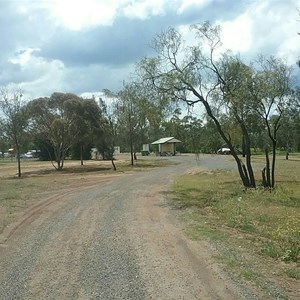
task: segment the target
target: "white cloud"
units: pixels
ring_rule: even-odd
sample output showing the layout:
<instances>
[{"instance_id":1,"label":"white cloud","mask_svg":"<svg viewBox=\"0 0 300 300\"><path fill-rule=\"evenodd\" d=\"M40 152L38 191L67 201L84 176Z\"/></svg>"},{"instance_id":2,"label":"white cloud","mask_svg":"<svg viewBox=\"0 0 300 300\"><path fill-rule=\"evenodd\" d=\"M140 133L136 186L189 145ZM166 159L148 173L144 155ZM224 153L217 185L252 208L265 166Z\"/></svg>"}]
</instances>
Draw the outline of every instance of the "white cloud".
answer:
<instances>
[{"instance_id":1,"label":"white cloud","mask_svg":"<svg viewBox=\"0 0 300 300\"><path fill-rule=\"evenodd\" d=\"M35 48L29 48L27 49L18 51L20 52L18 53L9 59L9 60L11 63L20 65L22 67L26 68L26 67L32 58L32 54L34 51L38 51L41 49Z\"/></svg>"},{"instance_id":2,"label":"white cloud","mask_svg":"<svg viewBox=\"0 0 300 300\"><path fill-rule=\"evenodd\" d=\"M48 61L41 57L32 54L40 49L29 48L21 51L13 57L11 57L9 61L14 64L20 66L20 70L17 75L24 74L21 76L28 79L19 84L20 88L23 90L24 94L27 98L34 98L47 94L51 94L55 90L63 90L64 86L65 67L63 63L58 60L54 60Z\"/></svg>"},{"instance_id":3,"label":"white cloud","mask_svg":"<svg viewBox=\"0 0 300 300\"><path fill-rule=\"evenodd\" d=\"M109 0L111 1L103 0L54 0L48 8L50 11L52 19L54 19L56 23L73 30L77 30L99 25L104 26L111 26L117 17L123 15L129 18L142 19L146 19L152 16L164 14L166 4L171 3L165 0L141 0L137 1L127 0Z\"/></svg>"},{"instance_id":4,"label":"white cloud","mask_svg":"<svg viewBox=\"0 0 300 300\"><path fill-rule=\"evenodd\" d=\"M194 6L197 7L204 7L209 4L213 0L182 0L178 2L181 2L177 11L179 12L177 13L182 13L188 9Z\"/></svg>"},{"instance_id":5,"label":"white cloud","mask_svg":"<svg viewBox=\"0 0 300 300\"><path fill-rule=\"evenodd\" d=\"M123 11L125 16L130 18L145 19L149 18L151 16L160 15L164 14L164 8L167 2L168 1L162 0L143 0L141 1L131 1L124 7Z\"/></svg>"},{"instance_id":6,"label":"white cloud","mask_svg":"<svg viewBox=\"0 0 300 300\"><path fill-rule=\"evenodd\" d=\"M52 61L52 62L44 64L45 70L34 80L30 81L26 81L20 84L19 85L24 93L25 97L30 100L36 98L40 97L49 96L55 91L66 92L70 91L65 89L65 77L64 70L61 66L61 62L57 61Z\"/></svg>"},{"instance_id":7,"label":"white cloud","mask_svg":"<svg viewBox=\"0 0 300 300\"><path fill-rule=\"evenodd\" d=\"M300 1L298 0L296 2L288 0L284 1L261 0L255 0L247 7L242 14L229 21L224 21L220 18L217 23L221 25L222 29L222 40L224 47L240 53L246 57L250 58L259 53L281 57L291 64L296 60L300 52L300 39L297 35L297 28L300 28L299 17L296 7L300 7Z\"/></svg>"},{"instance_id":8,"label":"white cloud","mask_svg":"<svg viewBox=\"0 0 300 300\"><path fill-rule=\"evenodd\" d=\"M282 43L278 49L277 55L281 58L285 60L286 60L287 64L294 65L299 58L300 60L300 53L299 40L299 36L294 35L296 36L288 39L283 43Z\"/></svg>"},{"instance_id":9,"label":"white cloud","mask_svg":"<svg viewBox=\"0 0 300 300\"><path fill-rule=\"evenodd\" d=\"M112 25L117 13L118 7L123 1L118 1L110 0L112 1L98 0L57 0L52 3L51 12L53 17L57 23L74 30L78 30L79 29L97 25Z\"/></svg>"},{"instance_id":10,"label":"white cloud","mask_svg":"<svg viewBox=\"0 0 300 300\"><path fill-rule=\"evenodd\" d=\"M222 22L221 25L222 32L221 33L221 40L223 44L223 48L232 50L234 52L244 52L248 51L251 47L253 43L252 30L253 23L251 18L246 14L244 14L239 16L235 19L231 21Z\"/></svg>"}]
</instances>

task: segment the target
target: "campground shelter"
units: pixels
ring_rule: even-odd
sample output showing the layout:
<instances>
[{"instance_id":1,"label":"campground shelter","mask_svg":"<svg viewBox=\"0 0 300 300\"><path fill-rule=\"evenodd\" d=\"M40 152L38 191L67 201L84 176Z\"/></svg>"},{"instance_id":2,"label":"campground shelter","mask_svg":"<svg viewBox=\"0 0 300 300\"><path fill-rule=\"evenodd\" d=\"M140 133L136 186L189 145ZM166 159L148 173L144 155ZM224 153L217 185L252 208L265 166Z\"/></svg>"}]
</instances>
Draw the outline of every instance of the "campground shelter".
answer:
<instances>
[{"instance_id":1,"label":"campground shelter","mask_svg":"<svg viewBox=\"0 0 300 300\"><path fill-rule=\"evenodd\" d=\"M167 156L176 155L176 143L181 143L181 141L172 137L165 137L167 138L162 138L151 143L153 145L158 145L158 151L159 155L163 156Z\"/></svg>"}]
</instances>

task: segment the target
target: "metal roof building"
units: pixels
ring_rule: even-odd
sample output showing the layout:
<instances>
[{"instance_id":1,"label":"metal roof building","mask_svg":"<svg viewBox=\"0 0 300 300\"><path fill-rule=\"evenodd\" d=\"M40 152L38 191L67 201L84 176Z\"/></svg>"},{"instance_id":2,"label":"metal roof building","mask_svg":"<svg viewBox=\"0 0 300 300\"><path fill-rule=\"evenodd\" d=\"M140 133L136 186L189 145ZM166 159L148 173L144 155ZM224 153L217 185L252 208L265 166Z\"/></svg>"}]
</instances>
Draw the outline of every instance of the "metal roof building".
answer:
<instances>
[{"instance_id":1,"label":"metal roof building","mask_svg":"<svg viewBox=\"0 0 300 300\"><path fill-rule=\"evenodd\" d=\"M181 141L173 137L165 137L167 138L162 138L151 143L153 145L158 145L158 153L162 156L167 156L176 155L176 143L181 143Z\"/></svg>"}]
</instances>

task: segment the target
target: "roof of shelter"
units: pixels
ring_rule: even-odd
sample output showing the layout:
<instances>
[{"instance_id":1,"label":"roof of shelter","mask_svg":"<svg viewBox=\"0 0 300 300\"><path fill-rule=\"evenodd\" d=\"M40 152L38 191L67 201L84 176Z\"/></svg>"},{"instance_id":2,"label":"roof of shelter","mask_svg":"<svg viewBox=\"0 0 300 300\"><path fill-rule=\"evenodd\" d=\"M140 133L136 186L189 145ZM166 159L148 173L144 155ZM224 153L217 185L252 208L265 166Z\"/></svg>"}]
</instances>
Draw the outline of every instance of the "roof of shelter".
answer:
<instances>
[{"instance_id":1,"label":"roof of shelter","mask_svg":"<svg viewBox=\"0 0 300 300\"><path fill-rule=\"evenodd\" d=\"M157 140L150 144L156 145L154 144L159 144L174 143L181 143L181 141L177 139L176 139L173 137L165 137L167 138L162 138L158 140Z\"/></svg>"}]
</instances>

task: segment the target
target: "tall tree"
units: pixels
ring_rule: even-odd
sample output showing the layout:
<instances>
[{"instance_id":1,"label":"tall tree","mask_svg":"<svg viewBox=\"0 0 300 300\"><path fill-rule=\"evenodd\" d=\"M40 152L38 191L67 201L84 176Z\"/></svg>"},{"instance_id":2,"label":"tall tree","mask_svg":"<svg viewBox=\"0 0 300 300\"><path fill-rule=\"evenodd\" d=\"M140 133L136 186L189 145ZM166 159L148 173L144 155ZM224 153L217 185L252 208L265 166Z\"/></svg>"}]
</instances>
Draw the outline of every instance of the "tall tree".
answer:
<instances>
[{"instance_id":1,"label":"tall tree","mask_svg":"<svg viewBox=\"0 0 300 300\"><path fill-rule=\"evenodd\" d=\"M190 28L195 34L195 46L185 45L180 32L172 28L157 36L153 42L153 47L157 53L157 57L142 59L139 64L139 74L146 85L165 95L170 99L176 99L193 106L200 102L203 106L207 115L214 123L217 131L230 150L236 162L243 185L247 188L256 188L256 183L251 158L251 137L256 134L250 124L258 120L259 125L256 129L261 128L262 124L267 128L268 137L273 142L273 152L276 146L276 138L277 128L272 134L269 119L274 108L281 110L286 91L287 82L283 82L289 77L286 67L282 64L270 59L261 64L261 70L253 69L253 65L247 66L238 57L226 52L221 53L218 49L221 45L220 34L220 27L207 23L194 25ZM222 116L224 112L232 117L241 130L245 160L245 164L235 150L235 142L232 136L232 129L224 124ZM270 187L274 187L275 155L272 162L272 179L269 183ZM259 98L253 91L257 86L256 93L259 93ZM256 84L255 77L260 84Z\"/></svg>"},{"instance_id":2,"label":"tall tree","mask_svg":"<svg viewBox=\"0 0 300 300\"><path fill-rule=\"evenodd\" d=\"M263 183L265 187L274 188L275 184L275 176L276 154L278 132L281 125L281 121L285 113L288 109L288 102L290 101L291 91L291 70L280 60L273 57L267 57L259 56L258 61L258 65L250 88L252 104L252 109L256 111L263 121L266 127L268 139L271 143L272 159L271 165L269 162L269 150L267 144L265 149L266 159L266 166L263 173Z\"/></svg>"},{"instance_id":3,"label":"tall tree","mask_svg":"<svg viewBox=\"0 0 300 300\"><path fill-rule=\"evenodd\" d=\"M131 163L133 164L135 152L142 148L142 144L147 144L161 137L162 131L163 133L162 122L170 112L173 107L164 95L158 94L155 90L150 89L139 81L140 77L128 84L124 85L124 89L119 92L117 101L115 107L115 114L118 122L117 130L118 142L122 142L126 150L126 147L131 153Z\"/></svg>"},{"instance_id":4,"label":"tall tree","mask_svg":"<svg viewBox=\"0 0 300 300\"><path fill-rule=\"evenodd\" d=\"M104 121L103 115L101 109L94 99L83 99L80 106L81 112L77 112L78 114L78 126L79 130L78 139L78 143L80 146L80 155L81 165L83 165L83 151L85 146L91 146L89 145L94 144L97 140L101 139L104 131L103 125Z\"/></svg>"},{"instance_id":5,"label":"tall tree","mask_svg":"<svg viewBox=\"0 0 300 300\"><path fill-rule=\"evenodd\" d=\"M251 143L250 132L251 128L249 128L248 123L249 116L252 116L252 109L249 105L250 99L250 95L248 89L249 82L252 76L253 70L242 62L238 57L233 57L229 55L224 55L222 60L221 65L217 71L221 80L220 91L220 96L221 104L224 104L229 114L239 127L240 127L242 135L242 143L243 155L246 161L246 166L242 164L243 174L245 177L246 182L249 182L250 187L256 187L256 183L251 161ZM232 137L227 129L227 131L232 143Z\"/></svg>"},{"instance_id":6,"label":"tall tree","mask_svg":"<svg viewBox=\"0 0 300 300\"><path fill-rule=\"evenodd\" d=\"M21 177L21 161L20 156L22 147L26 141L25 139L26 135L25 133L28 126L28 116L26 106L23 100L22 92L20 88L13 87L7 88L0 88L0 95L1 96L0 103L0 107L4 116L3 127L4 133L14 148L16 153L18 168L18 177Z\"/></svg>"},{"instance_id":7,"label":"tall tree","mask_svg":"<svg viewBox=\"0 0 300 300\"><path fill-rule=\"evenodd\" d=\"M159 55L154 58L148 58L142 59L139 65L143 81L154 88L161 93L168 95L170 99L177 99L185 102L189 105L195 105L200 102L205 109L208 116L214 123L218 132L229 148L237 164L240 176L245 187L255 187L255 182L252 173L253 173L251 163L249 163L245 166L235 151L234 145L230 135L222 126L218 117L218 109L216 100L222 92L227 92L223 89L228 87L232 82L226 80L222 73L222 63L227 60L227 57L221 56L221 60L215 60L215 53L221 44L220 37L220 28L211 26L208 22L203 24L191 26L195 33L195 37L198 42L197 46L191 47L184 45L181 34L172 28L158 36L154 39L153 46ZM237 72L244 72L244 68L237 68Z\"/></svg>"},{"instance_id":8,"label":"tall tree","mask_svg":"<svg viewBox=\"0 0 300 300\"><path fill-rule=\"evenodd\" d=\"M118 121L122 128L119 127L120 130L125 132L124 136L127 140L130 148L131 164L132 166L134 163L135 155L137 146L136 144L137 140L138 120L137 106L136 104L138 100L138 94L137 87L133 84L129 84L124 86L123 90L119 94L119 100L116 104L116 113L118 117Z\"/></svg>"},{"instance_id":9,"label":"tall tree","mask_svg":"<svg viewBox=\"0 0 300 300\"><path fill-rule=\"evenodd\" d=\"M50 98L39 98L27 103L31 113L31 128L34 135L40 139L46 141L45 145L51 145L54 151L56 165L53 164L57 170L63 170L64 162L68 150L79 140L80 131L81 129L82 99L74 94L65 93L53 93Z\"/></svg>"},{"instance_id":10,"label":"tall tree","mask_svg":"<svg viewBox=\"0 0 300 300\"><path fill-rule=\"evenodd\" d=\"M107 103L105 103L100 97L99 102L99 107L102 113L101 124L100 126L101 130L101 138L97 138L95 141L95 144L99 152L101 153L104 160L110 160L115 171L117 170L114 160L115 160L114 153L115 155L115 149L116 127L116 122L112 111L108 108ZM117 99L115 94L108 90L104 90L106 96L112 99L112 98Z\"/></svg>"}]
</instances>

